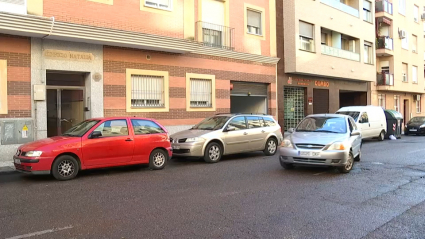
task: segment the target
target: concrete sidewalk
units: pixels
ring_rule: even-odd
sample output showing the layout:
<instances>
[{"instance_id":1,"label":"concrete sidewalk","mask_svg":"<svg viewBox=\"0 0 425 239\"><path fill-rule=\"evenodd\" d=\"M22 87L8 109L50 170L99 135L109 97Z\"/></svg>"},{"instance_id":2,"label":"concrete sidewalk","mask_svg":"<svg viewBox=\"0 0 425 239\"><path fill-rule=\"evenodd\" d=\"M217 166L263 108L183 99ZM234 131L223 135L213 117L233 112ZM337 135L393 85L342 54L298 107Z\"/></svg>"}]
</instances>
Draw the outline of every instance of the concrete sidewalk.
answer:
<instances>
[{"instance_id":1,"label":"concrete sidewalk","mask_svg":"<svg viewBox=\"0 0 425 239\"><path fill-rule=\"evenodd\" d=\"M13 162L0 162L0 173L10 172L15 171L15 168Z\"/></svg>"}]
</instances>

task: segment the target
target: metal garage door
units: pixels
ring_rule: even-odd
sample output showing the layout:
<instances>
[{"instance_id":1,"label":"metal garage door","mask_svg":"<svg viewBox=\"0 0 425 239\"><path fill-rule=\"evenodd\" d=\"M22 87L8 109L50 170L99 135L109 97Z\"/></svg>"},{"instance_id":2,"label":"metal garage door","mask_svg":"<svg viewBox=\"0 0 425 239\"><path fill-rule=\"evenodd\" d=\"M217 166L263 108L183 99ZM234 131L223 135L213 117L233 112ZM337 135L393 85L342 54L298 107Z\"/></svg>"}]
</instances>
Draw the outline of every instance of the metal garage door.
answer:
<instances>
[{"instance_id":1,"label":"metal garage door","mask_svg":"<svg viewBox=\"0 0 425 239\"><path fill-rule=\"evenodd\" d=\"M255 96L266 96L267 98L267 84L258 83L240 82L230 82L233 84L233 88L231 91L231 95L244 95L246 96L250 94L250 95Z\"/></svg>"},{"instance_id":2,"label":"metal garage door","mask_svg":"<svg viewBox=\"0 0 425 239\"><path fill-rule=\"evenodd\" d=\"M325 89L313 89L313 112L314 114L329 113L329 90Z\"/></svg>"}]
</instances>

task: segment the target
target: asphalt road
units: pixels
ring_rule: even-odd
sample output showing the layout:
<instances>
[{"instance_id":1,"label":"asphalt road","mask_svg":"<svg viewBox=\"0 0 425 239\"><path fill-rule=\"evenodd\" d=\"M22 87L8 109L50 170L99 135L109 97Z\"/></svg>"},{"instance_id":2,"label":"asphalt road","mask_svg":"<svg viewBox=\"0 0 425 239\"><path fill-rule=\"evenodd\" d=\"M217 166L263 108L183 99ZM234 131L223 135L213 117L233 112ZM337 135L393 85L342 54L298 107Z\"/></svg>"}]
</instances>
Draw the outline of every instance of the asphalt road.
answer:
<instances>
[{"instance_id":1,"label":"asphalt road","mask_svg":"<svg viewBox=\"0 0 425 239\"><path fill-rule=\"evenodd\" d=\"M350 174L339 174L335 169L299 167L293 170L283 170L279 164L277 156L267 157L257 153L226 157L217 164L207 164L198 160L174 160L162 171L151 171L144 167L128 167L87 171L72 181L58 182L47 176L26 176L16 173L0 174L0 238L222 238L398 238L425 238L425 137L408 136L396 141L364 142L362 162L357 163Z\"/></svg>"}]
</instances>

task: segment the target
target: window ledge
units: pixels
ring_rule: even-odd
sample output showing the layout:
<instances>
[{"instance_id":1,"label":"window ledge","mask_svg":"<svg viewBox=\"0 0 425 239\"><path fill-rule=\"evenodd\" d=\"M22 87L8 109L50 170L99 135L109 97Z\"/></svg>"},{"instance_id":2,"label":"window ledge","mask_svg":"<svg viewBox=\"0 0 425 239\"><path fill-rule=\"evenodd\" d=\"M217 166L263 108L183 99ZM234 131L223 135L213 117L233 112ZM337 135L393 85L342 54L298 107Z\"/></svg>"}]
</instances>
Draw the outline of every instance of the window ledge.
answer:
<instances>
[{"instance_id":1,"label":"window ledge","mask_svg":"<svg viewBox=\"0 0 425 239\"><path fill-rule=\"evenodd\" d=\"M364 62L364 64L368 65L372 65L373 67L374 63L370 63Z\"/></svg>"},{"instance_id":2,"label":"window ledge","mask_svg":"<svg viewBox=\"0 0 425 239\"><path fill-rule=\"evenodd\" d=\"M371 22L366 20L362 20L365 22L373 25L373 21Z\"/></svg>"},{"instance_id":3,"label":"window ledge","mask_svg":"<svg viewBox=\"0 0 425 239\"><path fill-rule=\"evenodd\" d=\"M155 7L145 4L144 3L144 7L150 8L158 10L169 11L167 12L171 12L174 10L171 8L166 8L168 9L164 8L161 8Z\"/></svg>"},{"instance_id":4,"label":"window ledge","mask_svg":"<svg viewBox=\"0 0 425 239\"><path fill-rule=\"evenodd\" d=\"M305 52L314 53L315 55L316 51L310 51L302 49L298 49L301 51Z\"/></svg>"}]
</instances>

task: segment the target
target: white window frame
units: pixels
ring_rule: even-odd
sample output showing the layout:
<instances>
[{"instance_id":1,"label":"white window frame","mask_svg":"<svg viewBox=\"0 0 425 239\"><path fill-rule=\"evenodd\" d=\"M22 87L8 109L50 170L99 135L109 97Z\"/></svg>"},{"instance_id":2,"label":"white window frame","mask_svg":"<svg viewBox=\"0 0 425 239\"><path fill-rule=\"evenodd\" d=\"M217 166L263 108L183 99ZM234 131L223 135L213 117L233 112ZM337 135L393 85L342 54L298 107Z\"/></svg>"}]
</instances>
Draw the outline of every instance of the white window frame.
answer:
<instances>
[{"instance_id":1,"label":"white window frame","mask_svg":"<svg viewBox=\"0 0 425 239\"><path fill-rule=\"evenodd\" d=\"M211 108L212 106L212 80L210 79L191 78L189 79L190 83L190 106L194 108Z\"/></svg>"},{"instance_id":2,"label":"white window frame","mask_svg":"<svg viewBox=\"0 0 425 239\"><path fill-rule=\"evenodd\" d=\"M145 7L149 7L163 10L172 11L173 9L173 1L175 0L168 0L169 4L169 6L167 7L163 7L159 6L159 4L160 0L144 0L144 5ZM149 4L148 2L156 4L156 6L152 4Z\"/></svg>"},{"instance_id":3,"label":"white window frame","mask_svg":"<svg viewBox=\"0 0 425 239\"><path fill-rule=\"evenodd\" d=\"M369 9L369 10L364 7L365 6L365 2L368 2L370 4L371 8L373 7L373 6L372 2L367 0L363 0L363 20L370 23L373 23L373 14L372 10L373 9ZM368 17L369 15L370 19Z\"/></svg>"},{"instance_id":4,"label":"white window frame","mask_svg":"<svg viewBox=\"0 0 425 239\"><path fill-rule=\"evenodd\" d=\"M417 45L418 41L418 37L417 36L412 34L412 52L417 53L418 53Z\"/></svg>"},{"instance_id":5,"label":"white window frame","mask_svg":"<svg viewBox=\"0 0 425 239\"><path fill-rule=\"evenodd\" d=\"M415 103L416 107L416 113L421 113L421 104L422 96L418 102L418 99Z\"/></svg>"},{"instance_id":6,"label":"white window frame","mask_svg":"<svg viewBox=\"0 0 425 239\"><path fill-rule=\"evenodd\" d=\"M378 105L383 108L386 109L386 95L384 94L378 94Z\"/></svg>"},{"instance_id":7,"label":"white window frame","mask_svg":"<svg viewBox=\"0 0 425 239\"><path fill-rule=\"evenodd\" d=\"M418 67L416 66L412 66L412 83L418 83Z\"/></svg>"},{"instance_id":8,"label":"white window frame","mask_svg":"<svg viewBox=\"0 0 425 239\"><path fill-rule=\"evenodd\" d=\"M299 23L299 27L301 22L305 24L311 25L312 29L311 35L313 38L300 34L301 30L299 28L299 49L302 50L311 52L315 52L315 43L314 38L315 32L315 25L308 22L302 21L300 19ZM308 49L302 46L306 46L308 44L310 45L310 49Z\"/></svg>"},{"instance_id":9,"label":"white window frame","mask_svg":"<svg viewBox=\"0 0 425 239\"><path fill-rule=\"evenodd\" d=\"M402 82L408 82L408 64L404 63L402 63ZM404 68L404 65L406 65L406 72L403 72ZM406 76L406 78L405 76L406 80L403 80L404 76L403 74L407 75Z\"/></svg>"},{"instance_id":10,"label":"white window frame","mask_svg":"<svg viewBox=\"0 0 425 239\"><path fill-rule=\"evenodd\" d=\"M136 69L126 69L126 112L169 112L169 73L166 71L155 71ZM133 75L146 76L163 77L163 105L156 107L132 107L133 89L133 84L132 77Z\"/></svg>"},{"instance_id":11,"label":"white window frame","mask_svg":"<svg viewBox=\"0 0 425 239\"><path fill-rule=\"evenodd\" d=\"M372 64L374 63L373 60L374 56L373 51L373 44L365 41L364 46L364 63L368 64ZM367 50L366 48L367 46ZM366 53L367 51L367 55Z\"/></svg>"},{"instance_id":12,"label":"white window frame","mask_svg":"<svg viewBox=\"0 0 425 239\"><path fill-rule=\"evenodd\" d=\"M419 16L420 18L419 13L419 7L416 5L414 5L413 8L413 13L414 21L417 23L419 23Z\"/></svg>"},{"instance_id":13,"label":"white window frame","mask_svg":"<svg viewBox=\"0 0 425 239\"><path fill-rule=\"evenodd\" d=\"M247 26L246 24L247 30L247 34L249 34L259 36L263 36L264 29L263 28L263 12L256 9L248 8L246 8L247 20ZM248 11L255 12L260 14L260 25L258 29L259 30L259 34L250 31L251 28L257 28L253 26L250 26L248 23Z\"/></svg>"},{"instance_id":14,"label":"white window frame","mask_svg":"<svg viewBox=\"0 0 425 239\"><path fill-rule=\"evenodd\" d=\"M399 13L405 16L406 14L406 0L399 0Z\"/></svg>"},{"instance_id":15,"label":"white window frame","mask_svg":"<svg viewBox=\"0 0 425 239\"><path fill-rule=\"evenodd\" d=\"M403 49L408 50L409 50L409 35L406 31L406 35L404 39L402 39L402 44L401 44Z\"/></svg>"},{"instance_id":16,"label":"white window frame","mask_svg":"<svg viewBox=\"0 0 425 239\"><path fill-rule=\"evenodd\" d=\"M186 73L186 111L216 111L216 84L215 75L202 74ZM211 83L211 105L209 106L194 106L191 104L192 100L193 93L192 90L192 84L193 80L209 80Z\"/></svg>"},{"instance_id":17,"label":"white window frame","mask_svg":"<svg viewBox=\"0 0 425 239\"><path fill-rule=\"evenodd\" d=\"M395 111L400 112L399 109L400 111L400 96L398 95L394 95L394 110L397 110Z\"/></svg>"}]
</instances>

